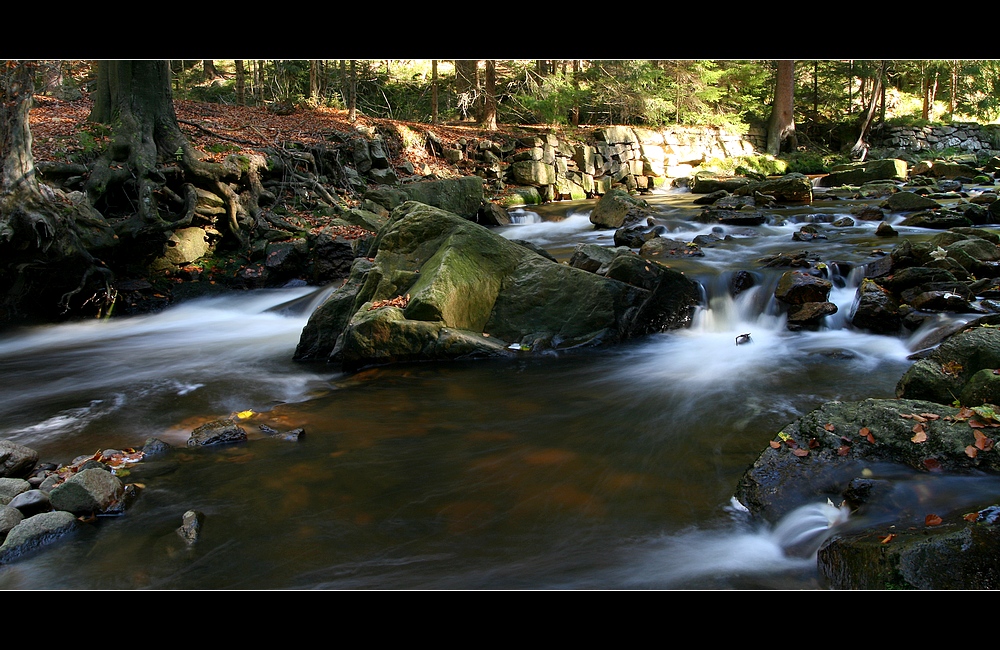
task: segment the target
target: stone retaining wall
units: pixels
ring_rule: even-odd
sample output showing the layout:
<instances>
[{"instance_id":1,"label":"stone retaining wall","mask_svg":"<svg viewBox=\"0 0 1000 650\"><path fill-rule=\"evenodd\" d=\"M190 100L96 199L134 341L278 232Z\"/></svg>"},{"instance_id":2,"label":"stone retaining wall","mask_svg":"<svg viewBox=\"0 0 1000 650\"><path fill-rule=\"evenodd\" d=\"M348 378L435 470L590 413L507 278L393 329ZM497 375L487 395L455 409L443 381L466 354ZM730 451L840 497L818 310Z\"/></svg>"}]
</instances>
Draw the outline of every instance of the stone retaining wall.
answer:
<instances>
[{"instance_id":1,"label":"stone retaining wall","mask_svg":"<svg viewBox=\"0 0 1000 650\"><path fill-rule=\"evenodd\" d=\"M696 166L711 159L755 154L753 145L741 136L717 128L672 126L656 129L620 126L579 130L584 136L573 139L551 133L522 137L513 142L469 141L458 143L458 151L443 149L437 153L451 160L466 159L473 163L477 174L492 182L508 186L507 205L529 204L555 200L584 199L602 195L619 182L631 189L642 191L667 185L670 179L689 176Z\"/></svg>"},{"instance_id":2,"label":"stone retaining wall","mask_svg":"<svg viewBox=\"0 0 1000 650\"><path fill-rule=\"evenodd\" d=\"M1000 149L1000 125L981 125L977 123L955 123L945 126L886 126L872 132L872 146L894 150L898 152L912 152L941 151L948 148L957 148L969 153L985 152L991 155L996 155L996 151Z\"/></svg>"}]
</instances>

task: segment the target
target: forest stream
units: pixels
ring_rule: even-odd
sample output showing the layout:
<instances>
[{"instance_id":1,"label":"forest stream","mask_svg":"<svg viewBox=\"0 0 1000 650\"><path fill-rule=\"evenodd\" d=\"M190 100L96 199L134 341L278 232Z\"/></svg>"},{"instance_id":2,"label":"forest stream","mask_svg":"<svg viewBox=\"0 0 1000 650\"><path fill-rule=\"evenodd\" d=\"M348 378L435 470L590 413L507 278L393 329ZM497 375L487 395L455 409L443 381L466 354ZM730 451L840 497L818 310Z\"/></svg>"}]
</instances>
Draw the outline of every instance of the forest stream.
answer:
<instances>
[{"instance_id":1,"label":"forest stream","mask_svg":"<svg viewBox=\"0 0 1000 650\"><path fill-rule=\"evenodd\" d=\"M702 283L706 302L689 329L657 334L614 347L582 349L523 359L409 364L342 373L329 366L295 363L291 358L310 311L331 289L307 287L254 291L190 300L154 314L11 330L0 336L0 436L36 449L42 461L63 462L107 448L139 447L152 436L176 446L172 453L138 464L124 480L145 486L125 516L100 518L70 536L0 569L1 589L820 589L814 550L844 514L822 502L793 513L774 526L755 525L732 499L739 478L783 426L827 401L894 397L894 388L926 331L902 337L869 334L848 325L860 274L837 272L871 261L898 242L874 236L876 221L826 231L830 238L809 243L791 240L803 223L846 216L852 202L825 200L779 210L787 224L727 229L734 237L670 265ZM758 258L805 249L826 259L835 285L830 298L840 309L817 331L790 332L772 294L782 269L760 268ZM515 210L513 225L497 229L505 237L529 240L565 261L581 241L613 246L613 230L595 230L588 218L593 200ZM688 240L713 228L690 220L700 211L685 190L649 196L671 238ZM191 430L203 423L247 411L247 443L194 449L184 447ZM200 540L189 548L175 532L185 510L206 514ZM752 270L761 281L733 299L725 287L736 270ZM258 426L306 430L303 439L293 443L263 435ZM903 215L889 215L902 237L930 237L931 231L897 226Z\"/></svg>"}]
</instances>

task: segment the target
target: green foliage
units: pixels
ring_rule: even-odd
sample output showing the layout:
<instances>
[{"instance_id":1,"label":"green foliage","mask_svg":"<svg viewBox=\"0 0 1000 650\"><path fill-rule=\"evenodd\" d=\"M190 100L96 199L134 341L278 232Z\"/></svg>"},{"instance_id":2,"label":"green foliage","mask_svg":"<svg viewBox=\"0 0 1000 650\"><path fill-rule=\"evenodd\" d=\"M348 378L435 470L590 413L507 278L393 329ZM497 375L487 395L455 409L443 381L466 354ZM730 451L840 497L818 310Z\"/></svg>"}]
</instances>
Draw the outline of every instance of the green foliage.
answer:
<instances>
[{"instance_id":1,"label":"green foliage","mask_svg":"<svg viewBox=\"0 0 1000 650\"><path fill-rule=\"evenodd\" d=\"M241 150L239 146L227 143L216 143L208 145L204 148L206 152L222 154L239 152Z\"/></svg>"},{"instance_id":2,"label":"green foliage","mask_svg":"<svg viewBox=\"0 0 1000 650\"><path fill-rule=\"evenodd\" d=\"M788 170L787 161L764 154L751 156L734 156L723 159L717 158L710 159L699 167L703 169L726 175L738 175L754 177L762 177L785 174Z\"/></svg>"},{"instance_id":3,"label":"green foliage","mask_svg":"<svg viewBox=\"0 0 1000 650\"><path fill-rule=\"evenodd\" d=\"M787 173L818 174L829 173L833 165L848 162L848 157L840 155L823 155L815 152L803 151L782 155L781 158L787 162Z\"/></svg>"}]
</instances>

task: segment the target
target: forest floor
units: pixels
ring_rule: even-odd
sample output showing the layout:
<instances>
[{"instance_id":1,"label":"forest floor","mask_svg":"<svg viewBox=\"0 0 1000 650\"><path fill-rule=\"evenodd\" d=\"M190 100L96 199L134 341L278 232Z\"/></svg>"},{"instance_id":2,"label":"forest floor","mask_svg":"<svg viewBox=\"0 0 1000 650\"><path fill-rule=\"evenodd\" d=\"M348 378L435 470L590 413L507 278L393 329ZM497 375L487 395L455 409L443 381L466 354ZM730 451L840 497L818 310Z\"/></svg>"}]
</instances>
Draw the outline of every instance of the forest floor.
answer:
<instances>
[{"instance_id":1,"label":"forest floor","mask_svg":"<svg viewBox=\"0 0 1000 650\"><path fill-rule=\"evenodd\" d=\"M355 122L349 122L347 111L330 108L298 108L290 115L277 114L262 106L250 107L184 100L174 100L175 111L181 128L195 147L204 153L203 159L219 162L232 153L247 154L290 142L316 145L328 140L335 132L346 134L354 133L359 126L376 129L389 122L407 127L419 133L430 130L444 143L451 144L462 138L489 138L490 132L481 129L474 123L433 125L359 116ZM93 104L89 98L72 101L64 101L36 94L29 118L33 139L33 153L35 161L65 161L76 155L84 154L110 139L88 119ZM410 148L403 151L392 151L394 165L401 165L406 160L418 167L425 165L438 177L445 178L467 175L461 168L431 154L425 149ZM512 127L509 133L521 132L521 127Z\"/></svg>"}]
</instances>

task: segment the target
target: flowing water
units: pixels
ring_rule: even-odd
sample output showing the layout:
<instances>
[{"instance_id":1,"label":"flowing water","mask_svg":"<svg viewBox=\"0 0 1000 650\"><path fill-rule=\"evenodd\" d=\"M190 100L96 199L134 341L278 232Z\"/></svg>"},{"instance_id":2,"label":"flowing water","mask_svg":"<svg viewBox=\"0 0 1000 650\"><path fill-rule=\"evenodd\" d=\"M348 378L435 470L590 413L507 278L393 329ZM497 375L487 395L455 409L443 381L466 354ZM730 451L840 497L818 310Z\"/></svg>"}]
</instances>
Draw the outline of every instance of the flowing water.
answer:
<instances>
[{"instance_id":1,"label":"flowing water","mask_svg":"<svg viewBox=\"0 0 1000 650\"><path fill-rule=\"evenodd\" d=\"M369 369L349 376L326 366L293 363L291 356L310 310L329 291L311 288L268 290L193 300L153 315L7 331L0 338L0 436L38 449L43 461L64 462L108 448L139 447L151 436L178 446L171 454L139 464L126 479L145 486L128 514L79 527L69 538L0 569L0 589L762 589L819 587L814 550L847 516L826 502L809 505L773 525L754 524L732 496L739 478L781 427L826 401L890 397L922 332L907 338L870 335L847 326L861 266L891 247L864 221L813 244L791 241L801 223L847 215L849 205L831 201L782 211L788 225L724 229L734 238L672 265L702 282L706 303L690 329L655 335L619 346L512 360L416 364ZM761 269L755 260L776 251L815 250L828 264L839 311L817 332L789 332L771 294L781 270ZM588 218L593 201L514 211L515 224L498 230L505 237L530 240L565 260L580 241L613 245L613 232L593 230ZM254 411L243 423L251 438L247 444L189 450L183 445L194 426L242 411ZM672 236L688 240L713 228L689 221L698 211L685 193L667 193L651 198ZM188 549L174 531L189 508L206 513L201 541ZM753 270L758 286L732 299L725 287L733 271ZM303 427L307 434L298 444L269 438L258 430L261 424L281 430ZM927 236L918 230L901 229L904 236Z\"/></svg>"}]
</instances>

